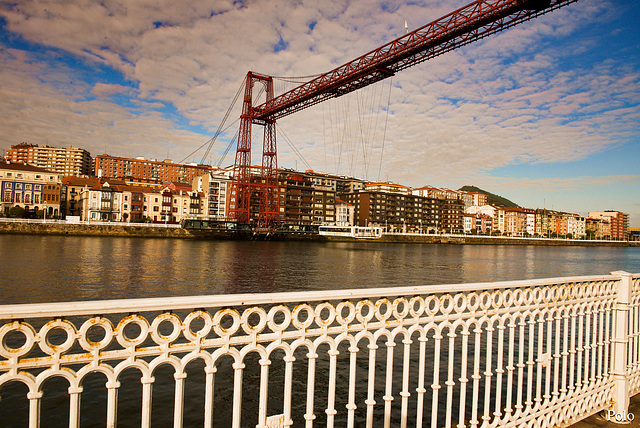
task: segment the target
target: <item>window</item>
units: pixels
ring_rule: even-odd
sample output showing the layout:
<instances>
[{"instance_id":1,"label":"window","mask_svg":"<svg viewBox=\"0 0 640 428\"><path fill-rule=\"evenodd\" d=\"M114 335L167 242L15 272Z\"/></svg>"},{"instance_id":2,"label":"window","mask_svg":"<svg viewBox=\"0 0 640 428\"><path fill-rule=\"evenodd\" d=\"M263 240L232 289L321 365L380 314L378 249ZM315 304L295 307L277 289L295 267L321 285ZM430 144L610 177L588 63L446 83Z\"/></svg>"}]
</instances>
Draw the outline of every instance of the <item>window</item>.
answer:
<instances>
[{"instance_id":1,"label":"window","mask_svg":"<svg viewBox=\"0 0 640 428\"><path fill-rule=\"evenodd\" d=\"M4 197L4 202L12 202L11 200L12 196L12 192L8 191L9 192L5 192Z\"/></svg>"}]
</instances>

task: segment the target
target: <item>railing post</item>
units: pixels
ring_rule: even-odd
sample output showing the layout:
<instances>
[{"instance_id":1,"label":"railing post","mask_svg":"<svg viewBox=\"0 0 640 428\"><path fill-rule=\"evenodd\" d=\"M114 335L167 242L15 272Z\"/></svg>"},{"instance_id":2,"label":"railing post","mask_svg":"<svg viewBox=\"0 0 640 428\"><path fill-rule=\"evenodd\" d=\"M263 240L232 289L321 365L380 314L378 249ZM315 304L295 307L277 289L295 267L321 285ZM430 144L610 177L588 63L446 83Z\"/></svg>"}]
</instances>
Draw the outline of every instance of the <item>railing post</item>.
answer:
<instances>
[{"instance_id":1,"label":"railing post","mask_svg":"<svg viewBox=\"0 0 640 428\"><path fill-rule=\"evenodd\" d=\"M614 317L615 321L614 328L612 364L611 372L613 379L613 411L615 415L623 414L627 415L629 403L629 380L627 376L627 368L629 333L629 318L630 306L632 295L632 287L631 274L621 271L611 272L620 278L617 288L617 300L615 306Z\"/></svg>"}]
</instances>

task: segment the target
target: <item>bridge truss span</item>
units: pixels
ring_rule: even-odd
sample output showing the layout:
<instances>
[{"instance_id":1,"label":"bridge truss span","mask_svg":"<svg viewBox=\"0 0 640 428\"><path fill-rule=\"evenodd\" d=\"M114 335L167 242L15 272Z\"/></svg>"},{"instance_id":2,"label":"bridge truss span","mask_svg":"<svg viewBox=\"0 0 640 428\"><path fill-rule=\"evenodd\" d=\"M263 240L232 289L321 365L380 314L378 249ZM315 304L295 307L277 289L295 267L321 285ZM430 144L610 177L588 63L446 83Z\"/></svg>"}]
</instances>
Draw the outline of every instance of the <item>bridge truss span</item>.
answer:
<instances>
[{"instance_id":1,"label":"bridge truss span","mask_svg":"<svg viewBox=\"0 0 640 428\"><path fill-rule=\"evenodd\" d=\"M251 124L265 126L265 137L269 142L263 153L263 162L267 160L268 168L277 168L276 157L275 131L268 130L274 128L276 120L332 98L336 98L390 77L400 71L498 32L578 1L574 0L476 0L469 4L349 62L276 97L272 89L263 103L255 105L250 90L245 93L245 102L242 114L232 189L232 201L235 207L230 210L233 217L240 222L250 221L250 198L241 195L250 195L252 186L246 179L247 170L246 154L250 152ZM260 185L262 196L260 216L260 223L278 222L279 217L273 214L279 211L277 197L273 205L268 201L270 184ZM273 80L269 77L249 71L245 85L252 86L255 80ZM261 183L266 183L263 176Z\"/></svg>"}]
</instances>

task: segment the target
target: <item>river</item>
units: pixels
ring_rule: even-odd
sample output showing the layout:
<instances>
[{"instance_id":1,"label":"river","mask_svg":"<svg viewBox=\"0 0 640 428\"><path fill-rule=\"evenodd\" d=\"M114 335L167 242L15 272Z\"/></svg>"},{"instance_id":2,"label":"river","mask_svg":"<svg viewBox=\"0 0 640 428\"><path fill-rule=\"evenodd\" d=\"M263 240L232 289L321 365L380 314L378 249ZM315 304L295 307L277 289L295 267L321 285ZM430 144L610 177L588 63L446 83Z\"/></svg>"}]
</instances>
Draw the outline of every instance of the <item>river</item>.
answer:
<instances>
[{"instance_id":1,"label":"river","mask_svg":"<svg viewBox=\"0 0 640 428\"><path fill-rule=\"evenodd\" d=\"M600 274L623 270L635 273L640 272L640 247L568 247L411 244L287 242L223 241L164 239L10 235L0 235L0 275L2 302L6 304L105 299L293 291L479 282Z\"/></svg>"},{"instance_id":2,"label":"river","mask_svg":"<svg viewBox=\"0 0 640 428\"><path fill-rule=\"evenodd\" d=\"M3 304L126 298L158 297L234 293L252 293L479 282L603 274L619 270L640 273L640 247L608 247L483 246L479 245L347 243L226 241L12 235L0 235L0 291ZM140 427L141 386L139 372L129 371L119 377L122 384L118 394L118 427ZM66 382L60 379L47 380L41 411L41 427L65 426L70 416ZM25 387L16 382L0 388L0 427L26 427L28 408ZM153 373L157 380L153 392L153 426L172 426L173 384L172 369L163 366ZM81 412L82 426L103 426L106 409L104 378L96 375L85 380ZM198 366L189 373L183 426L202 426L204 380L202 367ZM231 409L229 395L233 380L231 364L225 359L216 376L216 426L229 426ZM244 375L243 415L255 414L257 405L254 388L260 381L259 365L255 359L248 362ZM322 426L327 392L317 389L317 426ZM293 406L295 426L302 426L305 399L296 398ZM320 359L317 370L318 385L327 385L328 361ZM284 364L272 364L270 378L283 383ZM293 376L296 384L305 393L306 371L304 367ZM363 351L357 362L361 370L368 366L367 354ZM362 381L356 395L361 407L366 395ZM381 351L375 364L382 371L386 364ZM344 406L339 406L338 426L344 426ZM282 395L270 396L270 402L282 402ZM338 389L338 397L346 401L345 390ZM357 427L362 423L362 415L356 417ZM376 410L376 421L382 417L381 410ZM255 418L246 417L255 427ZM375 387L380 391L385 390L382 384Z\"/></svg>"}]
</instances>

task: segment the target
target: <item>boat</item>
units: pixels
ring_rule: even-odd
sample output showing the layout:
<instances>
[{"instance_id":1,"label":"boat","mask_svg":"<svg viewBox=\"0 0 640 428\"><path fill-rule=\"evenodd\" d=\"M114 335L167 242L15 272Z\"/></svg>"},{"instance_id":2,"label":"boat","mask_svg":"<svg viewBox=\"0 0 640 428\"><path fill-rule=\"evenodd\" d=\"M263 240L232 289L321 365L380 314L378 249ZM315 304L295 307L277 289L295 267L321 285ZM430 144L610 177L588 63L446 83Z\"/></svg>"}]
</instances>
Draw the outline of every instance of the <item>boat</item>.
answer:
<instances>
[{"instance_id":1,"label":"boat","mask_svg":"<svg viewBox=\"0 0 640 428\"><path fill-rule=\"evenodd\" d=\"M382 235L382 228L378 227L348 226L320 226L318 231L321 236L346 238L361 239L379 239Z\"/></svg>"}]
</instances>

